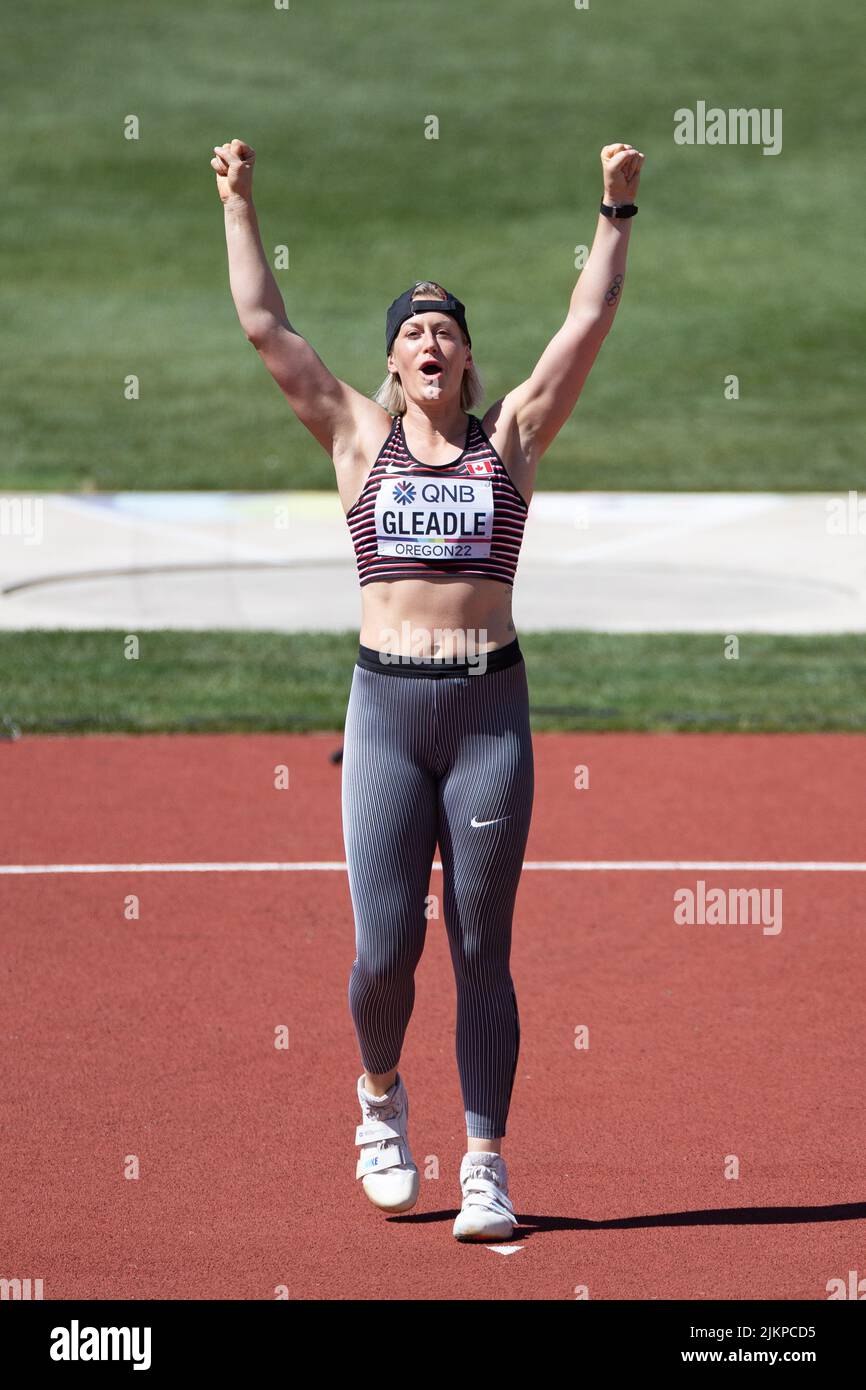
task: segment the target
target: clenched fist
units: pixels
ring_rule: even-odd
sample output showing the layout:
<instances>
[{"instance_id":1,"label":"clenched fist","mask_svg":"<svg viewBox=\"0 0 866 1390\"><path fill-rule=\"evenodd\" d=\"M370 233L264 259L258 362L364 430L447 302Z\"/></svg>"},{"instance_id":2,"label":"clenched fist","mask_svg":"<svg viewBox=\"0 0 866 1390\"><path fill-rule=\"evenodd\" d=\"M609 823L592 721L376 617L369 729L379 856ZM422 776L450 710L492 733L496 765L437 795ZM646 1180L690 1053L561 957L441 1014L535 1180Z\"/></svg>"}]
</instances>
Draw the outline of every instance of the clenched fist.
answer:
<instances>
[{"instance_id":1,"label":"clenched fist","mask_svg":"<svg viewBox=\"0 0 866 1390\"><path fill-rule=\"evenodd\" d=\"M255 153L251 146L239 139L214 147L214 157L210 162L216 174L217 191L223 204L234 198L250 201L252 194L252 177Z\"/></svg>"},{"instance_id":2,"label":"clenched fist","mask_svg":"<svg viewBox=\"0 0 866 1390\"><path fill-rule=\"evenodd\" d=\"M604 200L606 204L619 203L635 202L640 176L640 171L646 157L631 145L620 142L602 147L601 154L604 182Z\"/></svg>"}]
</instances>

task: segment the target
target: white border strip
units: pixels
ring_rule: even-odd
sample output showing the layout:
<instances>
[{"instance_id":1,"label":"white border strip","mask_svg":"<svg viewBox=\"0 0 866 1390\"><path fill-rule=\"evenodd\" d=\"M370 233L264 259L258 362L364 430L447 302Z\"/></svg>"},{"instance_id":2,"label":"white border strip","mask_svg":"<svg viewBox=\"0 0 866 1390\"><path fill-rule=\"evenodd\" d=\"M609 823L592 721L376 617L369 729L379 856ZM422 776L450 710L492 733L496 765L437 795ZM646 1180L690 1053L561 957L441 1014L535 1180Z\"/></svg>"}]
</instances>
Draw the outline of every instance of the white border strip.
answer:
<instances>
[{"instance_id":1,"label":"white border strip","mask_svg":"<svg viewBox=\"0 0 866 1390\"><path fill-rule=\"evenodd\" d=\"M522 867L529 871L555 871L578 872L610 871L614 872L683 871L853 872L866 874L866 862L820 861L526 861ZM345 872L348 864L337 861L282 862L238 862L9 865L0 865L0 875L94 874L126 873L307 872ZM433 861L432 869L442 870L441 861Z\"/></svg>"}]
</instances>

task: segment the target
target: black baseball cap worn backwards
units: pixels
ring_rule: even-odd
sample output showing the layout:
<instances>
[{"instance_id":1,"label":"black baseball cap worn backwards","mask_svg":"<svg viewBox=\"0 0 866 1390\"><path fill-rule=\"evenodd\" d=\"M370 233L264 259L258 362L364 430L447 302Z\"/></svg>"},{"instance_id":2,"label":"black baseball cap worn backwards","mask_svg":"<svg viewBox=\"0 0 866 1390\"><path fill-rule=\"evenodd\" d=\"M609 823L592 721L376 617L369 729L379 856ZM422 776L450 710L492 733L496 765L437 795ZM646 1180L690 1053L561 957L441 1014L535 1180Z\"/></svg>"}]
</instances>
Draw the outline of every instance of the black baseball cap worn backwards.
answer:
<instances>
[{"instance_id":1,"label":"black baseball cap worn backwards","mask_svg":"<svg viewBox=\"0 0 866 1390\"><path fill-rule=\"evenodd\" d=\"M471 340L466 323L465 314L465 305L458 299L446 291L447 299L418 299L412 302L412 296L420 284L426 283L422 281L416 283L392 302L387 312L386 323L386 353L390 352L395 338L400 328L405 321L416 314L433 311L438 311L454 318L465 333L469 347L471 347Z\"/></svg>"}]
</instances>

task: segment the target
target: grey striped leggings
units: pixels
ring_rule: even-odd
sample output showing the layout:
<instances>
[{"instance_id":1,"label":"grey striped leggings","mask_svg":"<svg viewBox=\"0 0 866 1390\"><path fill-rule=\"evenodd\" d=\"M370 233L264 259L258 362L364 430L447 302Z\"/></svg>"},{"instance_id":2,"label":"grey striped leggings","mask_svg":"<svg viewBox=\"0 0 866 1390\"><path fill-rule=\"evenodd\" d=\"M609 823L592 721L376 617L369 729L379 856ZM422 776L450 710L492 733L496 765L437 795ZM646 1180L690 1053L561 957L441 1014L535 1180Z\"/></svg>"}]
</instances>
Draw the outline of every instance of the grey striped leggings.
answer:
<instances>
[{"instance_id":1,"label":"grey striped leggings","mask_svg":"<svg viewBox=\"0 0 866 1390\"><path fill-rule=\"evenodd\" d=\"M519 1012L509 966L513 909L532 812L534 775L525 666L516 641L493 655L484 674L442 674L468 668L430 660L409 668L374 666L377 654L362 646L354 672L346 717L342 772L343 831L355 923L356 952L349 983L349 1002L364 1067L367 1073L384 1074L397 1067L415 999L414 973L425 943L431 867L438 840L443 868L443 909L457 991L456 1055L469 1137L504 1137L520 1044Z\"/></svg>"}]
</instances>

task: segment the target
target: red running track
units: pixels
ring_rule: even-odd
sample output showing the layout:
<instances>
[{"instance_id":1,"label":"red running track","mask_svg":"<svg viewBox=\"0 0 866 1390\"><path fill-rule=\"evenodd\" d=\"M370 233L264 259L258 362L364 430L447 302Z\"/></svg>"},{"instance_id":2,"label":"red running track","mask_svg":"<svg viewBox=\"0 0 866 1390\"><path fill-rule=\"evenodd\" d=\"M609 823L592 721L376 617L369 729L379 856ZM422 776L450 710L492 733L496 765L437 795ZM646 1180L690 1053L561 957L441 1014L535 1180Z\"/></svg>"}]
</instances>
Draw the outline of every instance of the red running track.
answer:
<instances>
[{"instance_id":1,"label":"red running track","mask_svg":"<svg viewBox=\"0 0 866 1390\"><path fill-rule=\"evenodd\" d=\"M417 977L417 1002L400 1065L410 1091L412 1148L425 1176L415 1210L392 1219L369 1205L354 1177L358 1055L346 997L355 941L345 872L0 874L3 937L2 1278L42 1278L45 1298L273 1299L282 1285L294 1299L662 1299L827 1299L830 1279L866 1274L863 1197L865 874L763 870L616 871L525 871L518 898L512 959L523 1036L505 1150L518 1226L509 1255L452 1239L465 1134L454 1050L454 984L442 920L432 920ZM1 860L8 865L258 861L341 861L339 735L29 738L0 748ZM856 735L539 735L535 737L537 784L527 860L862 861L866 739ZM770 935L760 924L676 924L673 892L702 880L710 887L782 889L782 930ZM589 767L589 789L574 789L576 765ZM276 765L288 766L289 789L274 788ZM130 894L139 896L138 920L123 915ZM278 1026L288 1028L288 1050L273 1046ZM574 1047L578 1027L588 1028L589 1047Z\"/></svg>"}]
</instances>

